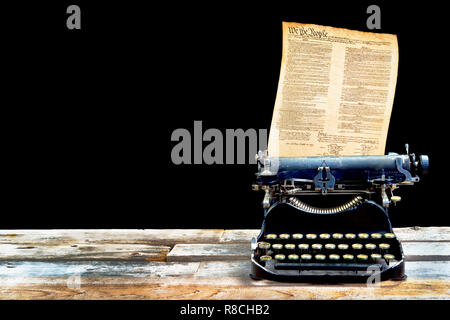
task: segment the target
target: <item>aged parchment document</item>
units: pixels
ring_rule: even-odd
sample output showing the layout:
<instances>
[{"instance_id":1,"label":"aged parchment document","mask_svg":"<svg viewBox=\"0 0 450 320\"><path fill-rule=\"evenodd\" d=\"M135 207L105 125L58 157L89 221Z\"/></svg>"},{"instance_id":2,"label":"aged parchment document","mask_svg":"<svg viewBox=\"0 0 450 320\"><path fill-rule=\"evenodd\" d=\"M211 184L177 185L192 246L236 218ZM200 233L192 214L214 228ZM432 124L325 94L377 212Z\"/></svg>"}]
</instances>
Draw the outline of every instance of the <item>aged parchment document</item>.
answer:
<instances>
[{"instance_id":1,"label":"aged parchment document","mask_svg":"<svg viewBox=\"0 0 450 320\"><path fill-rule=\"evenodd\" d=\"M283 53L277 94L269 138L268 152L270 156L288 157L346 155L384 155L385 146L397 79L398 57L397 39L395 35L363 32L313 25L283 22Z\"/></svg>"}]
</instances>

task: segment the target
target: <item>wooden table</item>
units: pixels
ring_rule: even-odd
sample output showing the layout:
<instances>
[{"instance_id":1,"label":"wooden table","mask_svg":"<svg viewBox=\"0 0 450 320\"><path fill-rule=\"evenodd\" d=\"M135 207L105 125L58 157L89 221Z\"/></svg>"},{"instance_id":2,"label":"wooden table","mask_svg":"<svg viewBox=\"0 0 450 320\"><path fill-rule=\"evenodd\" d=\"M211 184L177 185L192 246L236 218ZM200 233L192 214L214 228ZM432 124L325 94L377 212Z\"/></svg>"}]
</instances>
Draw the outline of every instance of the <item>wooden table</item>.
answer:
<instances>
[{"instance_id":1,"label":"wooden table","mask_svg":"<svg viewBox=\"0 0 450 320\"><path fill-rule=\"evenodd\" d=\"M251 237L257 235L258 230L186 229L108 230L0 230L0 299L450 299L450 228L427 227L394 229L402 242L407 259L406 268L408 279L402 282L386 281L375 287L368 287L364 284L325 285L280 283L269 281L253 281L248 276L250 268L249 258Z\"/></svg>"}]
</instances>

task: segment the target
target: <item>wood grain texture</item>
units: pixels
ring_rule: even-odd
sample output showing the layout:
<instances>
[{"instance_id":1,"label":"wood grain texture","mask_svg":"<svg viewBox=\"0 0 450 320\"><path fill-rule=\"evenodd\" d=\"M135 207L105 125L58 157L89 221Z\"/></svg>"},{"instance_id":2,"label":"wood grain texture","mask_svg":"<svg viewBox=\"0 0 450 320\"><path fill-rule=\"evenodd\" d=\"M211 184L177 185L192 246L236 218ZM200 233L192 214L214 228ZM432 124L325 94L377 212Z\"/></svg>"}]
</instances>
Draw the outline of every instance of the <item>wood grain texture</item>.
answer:
<instances>
[{"instance_id":1,"label":"wood grain texture","mask_svg":"<svg viewBox=\"0 0 450 320\"><path fill-rule=\"evenodd\" d=\"M407 280L402 282L384 281L378 287L368 287L363 284L341 284L331 285L278 283L271 281L254 281L249 278L250 264L249 234L257 234L260 230L205 230L188 229L165 230L161 229L143 230L0 230L0 299L450 299L450 253L449 228L396 229L397 236L401 238L407 258L406 266Z\"/></svg>"},{"instance_id":2,"label":"wood grain texture","mask_svg":"<svg viewBox=\"0 0 450 320\"><path fill-rule=\"evenodd\" d=\"M250 270L250 261L244 260L246 261L215 261L201 262L197 271L194 276L197 277L208 278L234 277L245 280L249 276ZM414 262L408 262L406 265L406 273L409 279L416 278L416 279L423 278L445 279L450 281L450 261L443 261L439 262L431 261L419 261Z\"/></svg>"},{"instance_id":3,"label":"wood grain texture","mask_svg":"<svg viewBox=\"0 0 450 320\"><path fill-rule=\"evenodd\" d=\"M184 243L218 243L224 231L223 229L86 229L62 230L56 229L38 230L33 229L29 230L0 230L0 244L37 245L35 244L56 245L60 245L65 244L69 245L86 244L136 244L159 245L171 246L182 241Z\"/></svg>"},{"instance_id":4,"label":"wood grain texture","mask_svg":"<svg viewBox=\"0 0 450 320\"><path fill-rule=\"evenodd\" d=\"M16 278L15 281L19 282L23 279L31 277L69 277L78 274L87 279L91 277L124 277L151 278L180 277L219 278L227 278L232 277L241 279L245 282L249 276L250 266L250 261L247 260L243 261L215 261L193 262L157 262L135 261L75 261L53 262L0 262L0 285L6 280ZM408 262L406 265L406 272L409 278L426 278L445 279L450 280L450 261L422 261L420 262Z\"/></svg>"},{"instance_id":5,"label":"wood grain texture","mask_svg":"<svg viewBox=\"0 0 450 320\"><path fill-rule=\"evenodd\" d=\"M403 242L402 245L407 261L450 261L450 242Z\"/></svg>"},{"instance_id":6,"label":"wood grain texture","mask_svg":"<svg viewBox=\"0 0 450 320\"><path fill-rule=\"evenodd\" d=\"M0 261L61 261L68 260L72 261L83 260L137 260L160 261L165 261L167 255L170 250L169 246L158 246L134 244L135 245L123 244L108 244L74 245L70 246L64 245L58 245L48 246L40 244L26 245L19 246L15 244L0 244Z\"/></svg>"},{"instance_id":7,"label":"wood grain texture","mask_svg":"<svg viewBox=\"0 0 450 320\"><path fill-rule=\"evenodd\" d=\"M182 263L135 261L75 261L53 262L43 262L37 261L31 262L28 261L24 262L0 262L0 284L4 284L8 280L14 279L16 283L23 283L24 279L35 277L70 277L78 274L82 277L88 279L92 277L117 277L156 278L192 276L198 271L200 263L196 262Z\"/></svg>"},{"instance_id":8,"label":"wood grain texture","mask_svg":"<svg viewBox=\"0 0 450 320\"><path fill-rule=\"evenodd\" d=\"M250 244L177 244L170 252L167 256L167 261L197 261L220 260L231 260L250 259Z\"/></svg>"},{"instance_id":9,"label":"wood grain texture","mask_svg":"<svg viewBox=\"0 0 450 320\"><path fill-rule=\"evenodd\" d=\"M195 261L228 260L248 260L251 251L250 247L250 243L225 243L223 244L177 244L170 252L167 256L167 261ZM406 242L402 244L407 261L450 261L450 242Z\"/></svg>"},{"instance_id":10,"label":"wood grain texture","mask_svg":"<svg viewBox=\"0 0 450 320\"><path fill-rule=\"evenodd\" d=\"M119 277L92 277L88 279L82 278L79 288L67 286L67 278L51 277L40 277L36 278L25 278L20 282L1 283L0 292L0 299L146 299L161 300L218 299L285 299L289 300L298 299L312 299L316 300L331 299L349 300L358 299L379 299L383 300L394 299L448 299L450 294L450 281L439 279L411 279L401 282L386 281L381 283L379 287L368 287L364 284L344 284L328 285L306 284L283 284L265 281L255 282L249 279L245 280L233 277L217 279L188 277L184 278L171 277L165 278L163 282L159 279L153 278Z\"/></svg>"},{"instance_id":11,"label":"wood grain texture","mask_svg":"<svg viewBox=\"0 0 450 320\"><path fill-rule=\"evenodd\" d=\"M450 242L450 227L412 227L410 228L394 228L395 233L401 242L407 242L411 241L418 242ZM242 243L249 242L252 237L256 237L260 231L259 229L241 229L237 230L225 230L220 240L221 243Z\"/></svg>"}]
</instances>

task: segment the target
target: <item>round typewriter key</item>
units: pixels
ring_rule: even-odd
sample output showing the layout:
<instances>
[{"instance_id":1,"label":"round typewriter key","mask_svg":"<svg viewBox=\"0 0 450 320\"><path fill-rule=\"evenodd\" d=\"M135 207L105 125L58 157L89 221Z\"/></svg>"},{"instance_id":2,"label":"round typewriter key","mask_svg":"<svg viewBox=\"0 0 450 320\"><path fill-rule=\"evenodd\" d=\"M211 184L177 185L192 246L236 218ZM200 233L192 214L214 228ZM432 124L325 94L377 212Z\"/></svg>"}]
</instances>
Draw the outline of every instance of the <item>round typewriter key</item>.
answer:
<instances>
[{"instance_id":1,"label":"round typewriter key","mask_svg":"<svg viewBox=\"0 0 450 320\"><path fill-rule=\"evenodd\" d=\"M343 254L343 259L349 261L349 260L353 260L354 258L354 256L350 254L345 254L344 256Z\"/></svg>"},{"instance_id":2,"label":"round typewriter key","mask_svg":"<svg viewBox=\"0 0 450 320\"><path fill-rule=\"evenodd\" d=\"M285 247L285 249L290 250L295 250L295 246L296 248L295 244L286 244Z\"/></svg>"},{"instance_id":3,"label":"round typewriter key","mask_svg":"<svg viewBox=\"0 0 450 320\"><path fill-rule=\"evenodd\" d=\"M330 234L326 233L321 234L319 235L320 239L329 239L330 238Z\"/></svg>"},{"instance_id":4,"label":"round typewriter key","mask_svg":"<svg viewBox=\"0 0 450 320\"><path fill-rule=\"evenodd\" d=\"M371 258L374 260L381 259L382 257L382 255L380 254L371 254Z\"/></svg>"},{"instance_id":5,"label":"round typewriter key","mask_svg":"<svg viewBox=\"0 0 450 320\"><path fill-rule=\"evenodd\" d=\"M306 238L309 239L316 239L317 237L317 235L315 234L306 234Z\"/></svg>"},{"instance_id":6,"label":"round typewriter key","mask_svg":"<svg viewBox=\"0 0 450 320\"><path fill-rule=\"evenodd\" d=\"M334 250L336 247L336 245L331 243L327 243L329 244L325 244L325 248L329 250Z\"/></svg>"},{"instance_id":7,"label":"round typewriter key","mask_svg":"<svg viewBox=\"0 0 450 320\"><path fill-rule=\"evenodd\" d=\"M272 247L272 249L277 250L281 250L283 249L283 245L278 243L277 244L273 244Z\"/></svg>"},{"instance_id":8,"label":"round typewriter key","mask_svg":"<svg viewBox=\"0 0 450 320\"><path fill-rule=\"evenodd\" d=\"M279 236L280 239L289 239L290 237L290 235L285 233L281 234Z\"/></svg>"},{"instance_id":9,"label":"round typewriter key","mask_svg":"<svg viewBox=\"0 0 450 320\"><path fill-rule=\"evenodd\" d=\"M394 233L385 233L384 236L385 238L390 239L394 239L396 237Z\"/></svg>"},{"instance_id":10,"label":"round typewriter key","mask_svg":"<svg viewBox=\"0 0 450 320\"><path fill-rule=\"evenodd\" d=\"M335 261L339 260L340 258L340 256L336 254L331 254L330 256L329 254L329 259Z\"/></svg>"},{"instance_id":11,"label":"round typewriter key","mask_svg":"<svg viewBox=\"0 0 450 320\"><path fill-rule=\"evenodd\" d=\"M288 254L288 259L292 261L298 260L299 258L300 257L296 254L290 254L289 256Z\"/></svg>"},{"instance_id":12,"label":"round typewriter key","mask_svg":"<svg viewBox=\"0 0 450 320\"><path fill-rule=\"evenodd\" d=\"M266 234L265 237L267 239L272 240L277 238L277 235L275 234Z\"/></svg>"},{"instance_id":13,"label":"round typewriter key","mask_svg":"<svg viewBox=\"0 0 450 320\"><path fill-rule=\"evenodd\" d=\"M302 260L311 260L312 258L313 257L309 254L302 254L301 257Z\"/></svg>"},{"instance_id":14,"label":"round typewriter key","mask_svg":"<svg viewBox=\"0 0 450 320\"><path fill-rule=\"evenodd\" d=\"M309 244L301 243L303 244L299 244L298 247L300 250L308 250L309 248Z\"/></svg>"},{"instance_id":15,"label":"round typewriter key","mask_svg":"<svg viewBox=\"0 0 450 320\"><path fill-rule=\"evenodd\" d=\"M380 249L384 250L388 250L390 247L390 245L385 243L380 243L379 246Z\"/></svg>"},{"instance_id":16,"label":"round typewriter key","mask_svg":"<svg viewBox=\"0 0 450 320\"><path fill-rule=\"evenodd\" d=\"M364 254L361 254L357 255L358 262L359 261L364 261L368 260L368 256Z\"/></svg>"},{"instance_id":17,"label":"round typewriter key","mask_svg":"<svg viewBox=\"0 0 450 320\"><path fill-rule=\"evenodd\" d=\"M260 257L260 261L265 261L263 262L267 261L269 261L273 258L272 257L268 255L264 255Z\"/></svg>"},{"instance_id":18,"label":"round typewriter key","mask_svg":"<svg viewBox=\"0 0 450 320\"><path fill-rule=\"evenodd\" d=\"M348 239L355 239L356 237L356 235L352 233L347 233L346 235L345 233L345 238Z\"/></svg>"},{"instance_id":19,"label":"round typewriter key","mask_svg":"<svg viewBox=\"0 0 450 320\"><path fill-rule=\"evenodd\" d=\"M316 256L315 254L315 259L318 260L322 261L326 259L326 256L322 254L317 254Z\"/></svg>"},{"instance_id":20,"label":"round typewriter key","mask_svg":"<svg viewBox=\"0 0 450 320\"><path fill-rule=\"evenodd\" d=\"M260 242L259 241L258 246L260 249L264 249L266 250L270 248L271 246L271 244L267 242Z\"/></svg>"},{"instance_id":21,"label":"round typewriter key","mask_svg":"<svg viewBox=\"0 0 450 320\"><path fill-rule=\"evenodd\" d=\"M394 260L395 258L395 256L391 254L385 254L384 257L387 261Z\"/></svg>"},{"instance_id":22,"label":"round typewriter key","mask_svg":"<svg viewBox=\"0 0 450 320\"><path fill-rule=\"evenodd\" d=\"M343 234L339 233L335 233L332 235L333 239L342 239L343 238Z\"/></svg>"},{"instance_id":23,"label":"round typewriter key","mask_svg":"<svg viewBox=\"0 0 450 320\"><path fill-rule=\"evenodd\" d=\"M315 250L321 250L322 248L322 244L312 244L311 248Z\"/></svg>"},{"instance_id":24,"label":"round typewriter key","mask_svg":"<svg viewBox=\"0 0 450 320\"><path fill-rule=\"evenodd\" d=\"M285 260L285 255L281 254L276 254L274 258L279 261L281 261Z\"/></svg>"},{"instance_id":25,"label":"round typewriter key","mask_svg":"<svg viewBox=\"0 0 450 320\"><path fill-rule=\"evenodd\" d=\"M383 236L379 233L372 233L371 236L372 239L379 239Z\"/></svg>"},{"instance_id":26,"label":"round typewriter key","mask_svg":"<svg viewBox=\"0 0 450 320\"><path fill-rule=\"evenodd\" d=\"M369 238L369 234L365 233L359 233L358 236L358 238L363 239L367 239Z\"/></svg>"},{"instance_id":27,"label":"round typewriter key","mask_svg":"<svg viewBox=\"0 0 450 320\"><path fill-rule=\"evenodd\" d=\"M365 248L369 250L374 250L376 249L376 245L372 243L369 243L365 245Z\"/></svg>"},{"instance_id":28,"label":"round typewriter key","mask_svg":"<svg viewBox=\"0 0 450 320\"><path fill-rule=\"evenodd\" d=\"M292 237L294 239L302 239L303 238L303 234L295 233L297 234L293 234Z\"/></svg>"},{"instance_id":29,"label":"round typewriter key","mask_svg":"<svg viewBox=\"0 0 450 320\"><path fill-rule=\"evenodd\" d=\"M347 250L349 248L348 244L339 244L338 247L338 249L343 250Z\"/></svg>"},{"instance_id":30,"label":"round typewriter key","mask_svg":"<svg viewBox=\"0 0 450 320\"><path fill-rule=\"evenodd\" d=\"M354 243L356 244L352 244L352 248L355 250L361 250L363 247L363 245L358 243Z\"/></svg>"}]
</instances>

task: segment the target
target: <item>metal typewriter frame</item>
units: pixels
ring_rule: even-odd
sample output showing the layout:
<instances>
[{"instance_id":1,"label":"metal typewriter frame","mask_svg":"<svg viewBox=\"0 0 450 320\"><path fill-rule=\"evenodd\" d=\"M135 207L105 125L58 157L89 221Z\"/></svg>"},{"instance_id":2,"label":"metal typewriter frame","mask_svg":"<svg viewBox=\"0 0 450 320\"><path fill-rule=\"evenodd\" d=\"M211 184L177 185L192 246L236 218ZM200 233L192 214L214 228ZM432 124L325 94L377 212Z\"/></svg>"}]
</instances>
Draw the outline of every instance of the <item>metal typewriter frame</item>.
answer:
<instances>
[{"instance_id":1,"label":"metal typewriter frame","mask_svg":"<svg viewBox=\"0 0 450 320\"><path fill-rule=\"evenodd\" d=\"M326 216L344 215L350 212L357 214L361 207L369 205L385 215L386 223L382 231L387 232L393 232L388 212L389 205L400 201L400 197L394 196L393 191L403 185L412 185L420 180L417 173L426 173L429 163L427 155L416 158L415 154L410 154L408 145L406 145L406 155L400 155L391 152L386 156L374 156L379 158L367 156L348 158L341 161L344 157L316 157L310 158L284 159L274 166L273 160L280 160L268 157L267 152L259 152L256 157L258 165L257 184L253 185L254 190L263 190L265 194L262 204L264 209L264 218L260 234L252 240L252 252L251 256L252 270L250 276L254 279L269 279L278 281L301 282L359 282L366 281L374 273L360 272L356 263L354 269L347 272L335 273L331 270L320 270L315 274L301 271L297 272L275 272L273 267L268 267L263 263L256 260L258 250L257 245L258 241L262 241L267 227L267 219L271 212L279 206L296 209L303 214ZM385 264L380 266L380 280L402 280L407 278L404 271L405 256L400 242L396 239L399 249L398 256L402 258L393 265ZM310 205L299 199L308 196L355 196L341 205L329 208L321 208ZM359 168L364 161L372 164L377 162L390 164L390 168L384 168L382 164L374 169ZM303 174L295 166L299 161L305 169ZM315 270L314 264L304 264L306 270ZM348 178L346 170L354 172L356 177ZM338 171L329 162L342 166ZM320 163L313 174L314 166L309 163ZM276 171L281 167L281 172Z\"/></svg>"}]
</instances>

